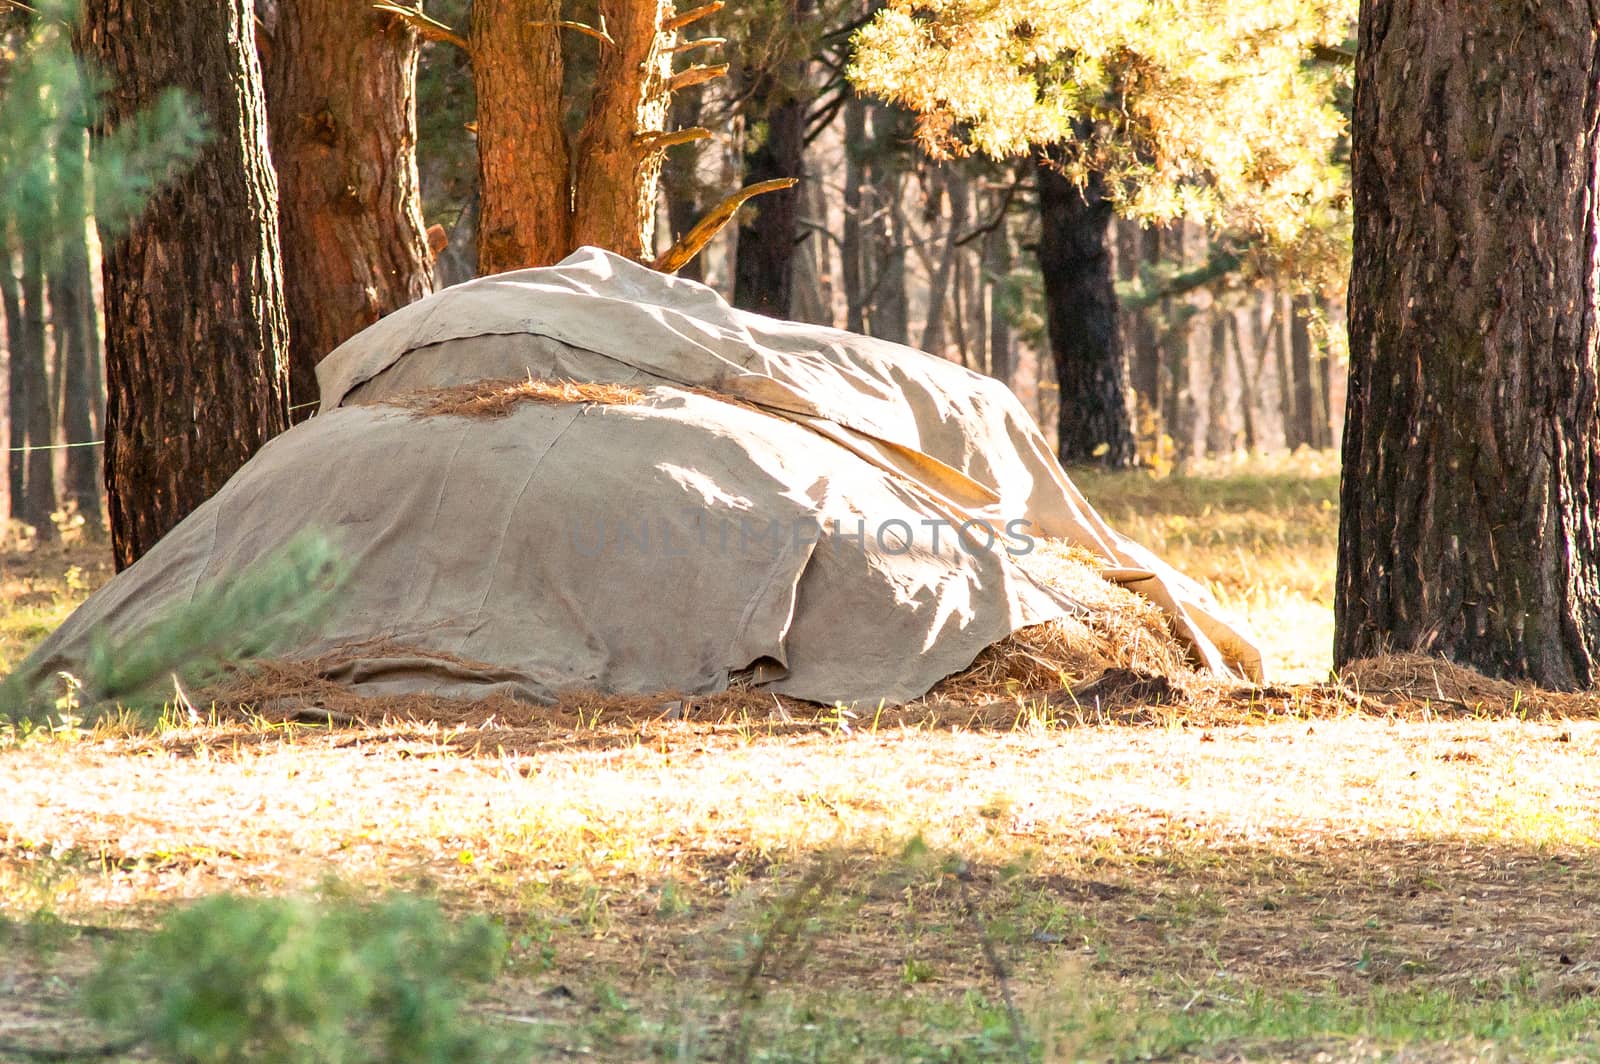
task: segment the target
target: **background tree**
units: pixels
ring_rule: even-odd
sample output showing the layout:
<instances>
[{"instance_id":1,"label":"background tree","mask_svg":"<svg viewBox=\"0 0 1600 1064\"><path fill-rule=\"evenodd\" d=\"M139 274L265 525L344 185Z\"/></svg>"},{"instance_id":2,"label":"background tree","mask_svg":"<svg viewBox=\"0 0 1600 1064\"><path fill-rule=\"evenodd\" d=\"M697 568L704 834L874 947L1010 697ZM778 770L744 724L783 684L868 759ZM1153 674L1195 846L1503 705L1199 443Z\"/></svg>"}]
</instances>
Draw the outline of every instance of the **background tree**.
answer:
<instances>
[{"instance_id":1,"label":"background tree","mask_svg":"<svg viewBox=\"0 0 1600 1064\"><path fill-rule=\"evenodd\" d=\"M251 10L245 0L178 0L157 6L134 0L92 0L84 6L83 46L112 81L102 127L114 131L177 87L185 91L203 116L210 138L190 170L156 195L141 218L107 248L104 264L108 392L106 478L115 564L123 569L210 495L259 447L288 424L288 351L278 246L275 182L269 160L261 76L254 48Z\"/></svg>"},{"instance_id":2,"label":"background tree","mask_svg":"<svg viewBox=\"0 0 1600 1064\"><path fill-rule=\"evenodd\" d=\"M1071 179L1071 189L1044 180L1041 199L1055 208L1041 235L1041 263L1057 292L1100 293L1110 286L1106 202L1129 216L1154 224L1189 217L1288 249L1305 263L1337 258L1339 221L1342 185L1332 158L1342 123L1333 106L1333 71L1306 60L1345 38L1349 0L1269 0L1223 7L1201 0L1159 5L1137 0L1091 5L1050 5L1031 0L948 0L935 4L893 0L860 34L852 76L861 87L906 105L919 115L919 138L934 152L1014 156L1048 146L1044 159ZM1105 299L1049 299L1061 395L1060 432L1063 460L1131 460L1131 414L1106 385L1069 393L1084 381L1114 382L1124 378L1113 307ZM1105 437L1087 440L1078 429L1090 423L1109 426ZM1093 271L1095 276L1053 276L1062 271Z\"/></svg>"},{"instance_id":3,"label":"background tree","mask_svg":"<svg viewBox=\"0 0 1600 1064\"><path fill-rule=\"evenodd\" d=\"M1350 395L1344 444L1335 655L1338 662L1389 651L1437 653L1482 670L1562 689L1593 685L1600 646L1600 307L1597 303L1600 140L1600 38L1591 5L1570 0L1518 5L1441 5L1398 0L1367 0L1360 23L1353 124L1355 233L1350 295Z\"/></svg>"},{"instance_id":4,"label":"background tree","mask_svg":"<svg viewBox=\"0 0 1600 1064\"><path fill-rule=\"evenodd\" d=\"M375 9L368 0L281 0L263 9L262 55L272 160L277 176L285 296L289 325L291 403L300 408L317 400L315 365L333 348L380 317L427 294L433 288L432 261L423 232L416 160L416 89L417 33L402 17Z\"/></svg>"},{"instance_id":5,"label":"background tree","mask_svg":"<svg viewBox=\"0 0 1600 1064\"><path fill-rule=\"evenodd\" d=\"M446 41L469 51L475 84L480 186L478 239L480 273L552 264L583 244L602 247L672 272L684 265L750 196L792 185L792 179L758 184L729 196L665 253L655 253L655 217L663 152L710 135L704 128L667 130L673 94L727 74L726 64L693 63L674 72L674 59L724 42L718 37L680 38L682 31L721 10L720 0L678 13L672 0L598 0L592 24L565 17L557 0L480 0L472 5L467 36L418 11L386 3L381 8L406 18L433 39ZM574 38L593 48L593 73L579 105L568 79L567 62Z\"/></svg>"},{"instance_id":6,"label":"background tree","mask_svg":"<svg viewBox=\"0 0 1600 1064\"><path fill-rule=\"evenodd\" d=\"M0 294L6 313L9 441L8 495L11 513L49 539L55 529L57 445L64 443L64 500L74 505L88 535L97 535L101 522L98 439L103 401L98 313L90 274L92 210L108 235L125 226L155 186L194 152L200 131L178 91L163 92L146 111L135 114L95 146L92 167L86 150L88 128L95 115L102 80L94 69L81 66L72 49L75 5L62 0L44 0L36 5L0 7L0 92L8 102L0 112Z\"/></svg>"},{"instance_id":7,"label":"background tree","mask_svg":"<svg viewBox=\"0 0 1600 1064\"><path fill-rule=\"evenodd\" d=\"M771 6L769 24L757 36L747 32L739 43L739 64L735 87L743 98L747 126L743 148L744 180L752 183L787 178L804 179L805 151L812 96L808 67L818 45L812 41L817 14L816 0L784 0ZM741 215L732 303L741 308L780 317L789 317L792 305L797 243L807 235L801 230L802 200L800 192L784 192L768 197Z\"/></svg>"}]
</instances>

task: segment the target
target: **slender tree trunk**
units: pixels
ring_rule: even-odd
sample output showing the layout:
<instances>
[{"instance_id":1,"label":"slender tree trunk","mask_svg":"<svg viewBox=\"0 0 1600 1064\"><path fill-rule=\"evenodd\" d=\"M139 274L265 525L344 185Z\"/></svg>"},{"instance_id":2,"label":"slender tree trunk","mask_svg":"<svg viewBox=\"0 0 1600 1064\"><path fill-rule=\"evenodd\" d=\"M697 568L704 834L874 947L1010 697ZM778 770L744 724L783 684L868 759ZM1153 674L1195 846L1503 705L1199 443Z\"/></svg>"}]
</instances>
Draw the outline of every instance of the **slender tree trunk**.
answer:
<instances>
[{"instance_id":1,"label":"slender tree trunk","mask_svg":"<svg viewBox=\"0 0 1600 1064\"><path fill-rule=\"evenodd\" d=\"M843 107L845 171L841 249L841 277L845 290L848 331L866 333L868 299L864 269L865 224L864 211L870 208L862 192L867 183L862 157L867 148L867 119L866 104L858 97L852 96Z\"/></svg>"},{"instance_id":2,"label":"slender tree trunk","mask_svg":"<svg viewBox=\"0 0 1600 1064\"><path fill-rule=\"evenodd\" d=\"M801 235L802 189L796 188L766 196L744 211L738 233L739 246L733 300L737 307L775 316L789 316L794 278L793 258ZM808 61L803 57L781 69L760 72L745 92L756 114L765 113L765 135L752 150L748 136L744 156L746 184L791 177L804 179L806 117L812 97L807 85ZM788 12L796 26L807 22L815 13L815 0L788 0Z\"/></svg>"},{"instance_id":3,"label":"slender tree trunk","mask_svg":"<svg viewBox=\"0 0 1600 1064\"><path fill-rule=\"evenodd\" d=\"M1163 430L1160 420L1161 349L1154 308L1146 308L1121 315L1129 352L1130 381L1135 397L1136 432L1143 433L1154 427L1157 434ZM1159 261L1161 250L1160 230L1130 220L1118 224L1119 252L1119 280L1132 281L1139 279L1141 265L1153 266Z\"/></svg>"},{"instance_id":4,"label":"slender tree trunk","mask_svg":"<svg viewBox=\"0 0 1600 1064\"><path fill-rule=\"evenodd\" d=\"M1366 0L1361 11L1353 124L1355 224L1350 298L1350 380L1344 448L1335 645L1337 662L1390 650L1436 653L1492 673L1565 689L1593 685L1600 645L1600 367L1597 220L1600 179L1600 36L1590 4L1570 0L1518 5L1436 4L1405 0Z\"/></svg>"},{"instance_id":5,"label":"slender tree trunk","mask_svg":"<svg viewBox=\"0 0 1600 1064\"><path fill-rule=\"evenodd\" d=\"M1317 448L1322 442L1316 429L1317 409L1312 361L1312 344L1306 316L1307 301L1305 296L1296 296L1293 300L1291 314L1289 318L1290 362L1293 379L1292 402L1296 442Z\"/></svg>"},{"instance_id":6,"label":"slender tree trunk","mask_svg":"<svg viewBox=\"0 0 1600 1064\"><path fill-rule=\"evenodd\" d=\"M26 389L23 380L25 360L22 353L27 343L26 334L27 329L11 243L12 232L0 225L0 300L4 306L7 342L7 489L8 516L20 520L26 483L26 419L23 413L26 403Z\"/></svg>"},{"instance_id":7,"label":"slender tree trunk","mask_svg":"<svg viewBox=\"0 0 1600 1064\"><path fill-rule=\"evenodd\" d=\"M560 28L555 23L561 16L561 0L473 0L469 34L477 107L477 135L480 179L479 272L485 274L558 262L573 249L571 166L563 109L564 66Z\"/></svg>"},{"instance_id":8,"label":"slender tree trunk","mask_svg":"<svg viewBox=\"0 0 1600 1064\"><path fill-rule=\"evenodd\" d=\"M85 304L91 302L94 294L82 287L80 278L87 275L81 265L88 255L82 238L72 234L64 241L62 269L49 279L52 315L59 354L58 371L63 379L62 423L64 440L68 445L65 455L64 499L74 503L89 535L98 534L101 518L98 448L85 445L94 439L93 388L90 373L98 371L89 351Z\"/></svg>"},{"instance_id":9,"label":"slender tree trunk","mask_svg":"<svg viewBox=\"0 0 1600 1064\"><path fill-rule=\"evenodd\" d=\"M416 32L398 18L375 10L365 0L280 0L265 74L272 158L277 172L285 298L289 320L291 402L298 408L317 400L315 365L340 343L384 315L427 294L432 289L432 266L422 226L416 162Z\"/></svg>"},{"instance_id":10,"label":"slender tree trunk","mask_svg":"<svg viewBox=\"0 0 1600 1064\"><path fill-rule=\"evenodd\" d=\"M698 144L690 143L682 146L667 154L662 165L661 183L668 214L668 222L675 239L690 230L702 215L698 169L701 152ZM699 91L687 91L673 95L671 121L672 128L691 128L700 125L704 95ZM678 270L678 276L697 281L704 280L704 256L696 256Z\"/></svg>"},{"instance_id":11,"label":"slender tree trunk","mask_svg":"<svg viewBox=\"0 0 1600 1064\"><path fill-rule=\"evenodd\" d=\"M278 247L275 180L269 159L260 70L253 46L251 11L245 0L90 0L85 5L84 40L113 82L105 122L111 127L151 104L172 85L184 88L205 116L211 137L199 160L152 200L137 224L108 247L104 262L108 385L106 476L115 562L120 570L133 563L175 524L215 492L262 444L287 426L288 354Z\"/></svg>"},{"instance_id":12,"label":"slender tree trunk","mask_svg":"<svg viewBox=\"0 0 1600 1064\"><path fill-rule=\"evenodd\" d=\"M1255 306L1249 306L1230 315L1229 330L1240 396L1239 406L1244 447L1248 451L1256 451L1260 445L1255 406L1258 393L1259 373L1253 376L1249 367L1249 360L1244 348L1244 338L1248 330L1253 339L1255 332L1240 327L1241 314L1247 323L1256 320L1258 316Z\"/></svg>"},{"instance_id":13,"label":"slender tree trunk","mask_svg":"<svg viewBox=\"0 0 1600 1064\"><path fill-rule=\"evenodd\" d=\"M1213 304L1209 354L1209 380L1206 411L1206 442L1208 454L1225 455L1233 453L1238 447L1229 400L1231 367L1229 330L1232 314L1219 301Z\"/></svg>"},{"instance_id":14,"label":"slender tree trunk","mask_svg":"<svg viewBox=\"0 0 1600 1064\"><path fill-rule=\"evenodd\" d=\"M932 354L944 357L947 343L947 306L950 288L960 249L955 243L966 220L956 218L957 206L955 197L950 195L952 176L946 168L935 172L932 212L945 215L947 222L944 245L930 277L927 298L927 313L919 348ZM948 202L948 210L939 211L941 201Z\"/></svg>"},{"instance_id":15,"label":"slender tree trunk","mask_svg":"<svg viewBox=\"0 0 1600 1064\"><path fill-rule=\"evenodd\" d=\"M1059 450L1063 463L1097 462L1116 469L1132 465L1137 455L1127 399L1125 354L1122 348L1107 236L1113 212L1098 174L1082 189L1059 172L1048 158L1040 158L1036 174L1041 216L1039 258L1043 278L1048 329L1059 389Z\"/></svg>"},{"instance_id":16,"label":"slender tree trunk","mask_svg":"<svg viewBox=\"0 0 1600 1064\"><path fill-rule=\"evenodd\" d=\"M1004 220L984 238L983 269L988 280L989 374L1011 387L1015 373L1015 339L1010 317L1011 310L1008 286L1013 257L1009 227Z\"/></svg>"},{"instance_id":17,"label":"slender tree trunk","mask_svg":"<svg viewBox=\"0 0 1600 1064\"><path fill-rule=\"evenodd\" d=\"M878 224L873 227L875 270L871 311L871 330L873 335L902 344L909 344L909 299L906 270L906 250L909 244L908 224L904 216L899 176L890 166L880 164L875 169L877 203L881 205Z\"/></svg>"},{"instance_id":18,"label":"slender tree trunk","mask_svg":"<svg viewBox=\"0 0 1600 1064\"><path fill-rule=\"evenodd\" d=\"M45 279L41 249L37 240L24 244L22 259L21 292L25 320L24 345L12 355L21 359L22 404L20 413L25 423L28 447L25 483L20 514L21 520L34 527L40 540L53 540L57 529L50 517L57 507L54 461L54 397L47 363L46 340Z\"/></svg>"}]
</instances>

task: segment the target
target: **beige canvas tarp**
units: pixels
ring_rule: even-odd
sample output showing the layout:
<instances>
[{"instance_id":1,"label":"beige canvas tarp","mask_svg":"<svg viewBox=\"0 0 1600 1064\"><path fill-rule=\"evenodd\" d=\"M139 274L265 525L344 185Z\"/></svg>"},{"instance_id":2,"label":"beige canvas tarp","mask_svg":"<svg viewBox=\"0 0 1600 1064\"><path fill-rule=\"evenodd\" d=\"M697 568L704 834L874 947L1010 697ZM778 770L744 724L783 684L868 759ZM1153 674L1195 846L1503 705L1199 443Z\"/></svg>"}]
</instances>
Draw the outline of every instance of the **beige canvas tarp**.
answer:
<instances>
[{"instance_id":1,"label":"beige canvas tarp","mask_svg":"<svg viewBox=\"0 0 1600 1064\"><path fill-rule=\"evenodd\" d=\"M1015 560L1038 537L1065 538L1100 555L1112 577L1160 604L1205 666L1259 676L1260 656L1248 639L1218 616L1206 592L1106 525L1066 477L1016 398L1001 383L899 345L821 327L781 322L734 310L705 286L659 274L603 252L585 248L557 266L475 279L403 308L345 343L318 366L323 402L319 415L272 441L215 496L78 610L33 656L37 668L72 668L96 634L130 631L314 526L333 537L351 574L333 610L292 651L305 657L377 638L487 664L475 669L381 651L348 664L341 678L368 692L508 693L543 702L562 689L715 691L737 678L818 702L913 699L1015 629L1083 609L1033 582ZM629 404L522 402L501 419L418 415L398 398L491 377L625 384L641 394Z\"/></svg>"}]
</instances>

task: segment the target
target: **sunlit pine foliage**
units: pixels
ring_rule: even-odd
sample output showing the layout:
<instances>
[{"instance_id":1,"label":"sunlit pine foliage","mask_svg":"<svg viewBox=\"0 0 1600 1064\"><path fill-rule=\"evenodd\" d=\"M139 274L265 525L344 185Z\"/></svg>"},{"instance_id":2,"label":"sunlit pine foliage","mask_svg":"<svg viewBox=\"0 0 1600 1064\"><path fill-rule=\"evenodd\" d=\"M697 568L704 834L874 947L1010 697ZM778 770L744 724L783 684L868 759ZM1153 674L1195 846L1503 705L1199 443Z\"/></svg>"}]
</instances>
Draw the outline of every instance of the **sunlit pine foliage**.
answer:
<instances>
[{"instance_id":1,"label":"sunlit pine foliage","mask_svg":"<svg viewBox=\"0 0 1600 1064\"><path fill-rule=\"evenodd\" d=\"M1346 257L1348 170L1340 161L1346 124L1335 98L1350 74L1338 51L1355 21L1355 0L892 0L859 32L850 76L859 88L905 106L918 115L919 141L935 155L972 153L1004 159L1049 146L1071 177L1102 173L1119 213L1155 224L1185 216L1260 243L1303 273L1337 272Z\"/></svg>"}]
</instances>

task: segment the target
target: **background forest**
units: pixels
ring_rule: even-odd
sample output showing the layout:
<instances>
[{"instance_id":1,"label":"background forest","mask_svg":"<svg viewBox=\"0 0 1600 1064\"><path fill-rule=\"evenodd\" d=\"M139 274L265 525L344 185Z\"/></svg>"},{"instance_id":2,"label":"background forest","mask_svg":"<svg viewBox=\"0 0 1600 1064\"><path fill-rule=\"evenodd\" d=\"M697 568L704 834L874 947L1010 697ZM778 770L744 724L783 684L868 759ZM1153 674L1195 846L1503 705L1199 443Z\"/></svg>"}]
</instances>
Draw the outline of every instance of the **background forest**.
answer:
<instances>
[{"instance_id":1,"label":"background forest","mask_svg":"<svg viewBox=\"0 0 1600 1064\"><path fill-rule=\"evenodd\" d=\"M1162 474L1200 457L1332 446L1339 434L1343 403L1343 275L1347 267L1347 215L1335 209L1314 220L1322 246L1297 258L1264 236L1183 204L1109 203L1104 187L1023 144L990 155L930 134L926 100L916 110L851 83L889 84L894 63L924 60L875 43L878 67L852 70L859 33L879 10L875 4L758 0L711 14L700 35L721 39L728 75L675 93L669 126L708 132L667 152L659 188L655 248L662 253L732 188L781 177L800 177L798 187L753 201L680 273L707 282L738 306L905 342L1007 381L1071 462L1146 466ZM11 106L2 126L9 160L29 163L33 191L10 202L0 261L7 515L50 538L63 523L99 528L104 402L96 213L102 226L120 224L114 183L101 179L91 212L82 177L93 93L83 92L65 26L8 3L0 14L0 90L15 100L33 78L54 106L41 115ZM481 205L472 65L444 28L469 25L469 0L435 0L415 76L420 207L437 252L433 274L441 287L476 275ZM182 158L195 134L177 100L166 113L150 116L149 142L125 160L105 145L96 158L137 187L141 171ZM1074 376L1086 345L1114 366L1112 405L1125 406L1128 432L1105 428L1097 397ZM1164 91L1193 94L1188 106L1250 108L1220 120L1240 126L1300 105L1296 99L1212 99L1202 83L1179 83ZM292 89L270 78L279 19L274 0L257 4L257 43L271 87L292 104ZM597 53L580 38L568 47L565 99L583 99ZM285 259L327 253L286 217L282 235ZM1051 329L1052 301L1095 309L1102 320ZM1331 105L1348 107L1347 85L1337 76L1326 81ZM1336 147L1333 182L1348 195L1343 142ZM308 413L307 381L296 379L294 418ZM1099 271L1115 283L1114 295L1084 285ZM316 333L329 347L343 337L334 322ZM597 15L576 3L565 14L592 23Z\"/></svg>"}]
</instances>

